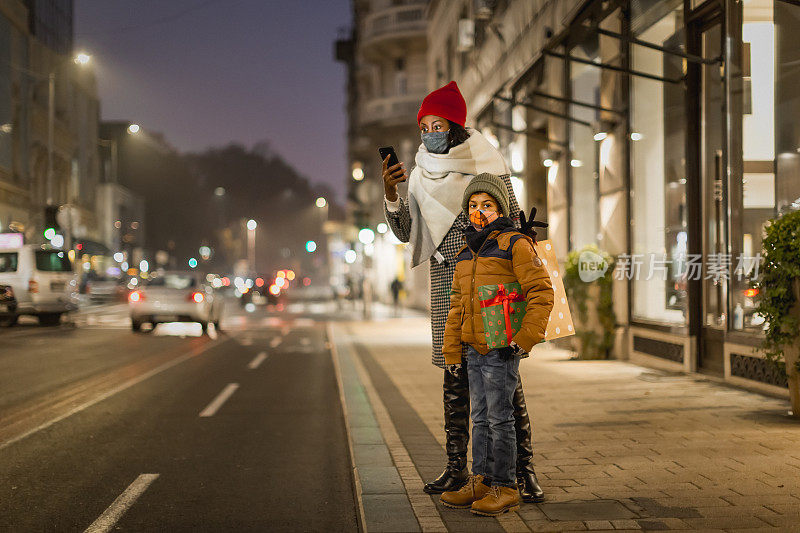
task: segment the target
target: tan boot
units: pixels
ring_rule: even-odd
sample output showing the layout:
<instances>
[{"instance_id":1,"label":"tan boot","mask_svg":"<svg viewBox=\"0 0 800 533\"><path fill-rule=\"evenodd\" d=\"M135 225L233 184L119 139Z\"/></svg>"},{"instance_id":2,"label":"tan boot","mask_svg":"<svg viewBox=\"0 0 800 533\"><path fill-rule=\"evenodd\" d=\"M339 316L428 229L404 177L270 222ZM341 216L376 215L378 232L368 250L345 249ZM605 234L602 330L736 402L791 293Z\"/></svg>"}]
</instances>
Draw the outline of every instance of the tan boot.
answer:
<instances>
[{"instance_id":1,"label":"tan boot","mask_svg":"<svg viewBox=\"0 0 800 533\"><path fill-rule=\"evenodd\" d=\"M443 493L440 498L441 503L447 507L463 509L470 508L474 502L483 498L491 489L486 485L482 483L484 477L480 475L471 475L467 483L460 490L447 492Z\"/></svg>"},{"instance_id":2,"label":"tan boot","mask_svg":"<svg viewBox=\"0 0 800 533\"><path fill-rule=\"evenodd\" d=\"M482 499L475 501L472 505L472 513L485 516L496 516L509 511L518 511L520 508L520 496L517 487L505 487L493 486L489 491Z\"/></svg>"}]
</instances>

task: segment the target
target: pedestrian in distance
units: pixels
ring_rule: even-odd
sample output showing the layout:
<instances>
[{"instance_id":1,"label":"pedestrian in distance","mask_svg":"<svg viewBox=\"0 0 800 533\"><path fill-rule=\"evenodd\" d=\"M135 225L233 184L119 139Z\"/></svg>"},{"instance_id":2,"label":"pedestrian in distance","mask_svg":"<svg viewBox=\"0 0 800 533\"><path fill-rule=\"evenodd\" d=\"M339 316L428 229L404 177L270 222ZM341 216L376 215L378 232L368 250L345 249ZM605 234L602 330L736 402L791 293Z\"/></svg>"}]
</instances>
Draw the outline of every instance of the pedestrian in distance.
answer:
<instances>
[{"instance_id":1,"label":"pedestrian in distance","mask_svg":"<svg viewBox=\"0 0 800 533\"><path fill-rule=\"evenodd\" d=\"M400 294L403 288L403 284L399 278L395 278L390 285L390 288L392 295L394 307L394 312L395 316L399 316L400 302Z\"/></svg>"},{"instance_id":2,"label":"pedestrian in distance","mask_svg":"<svg viewBox=\"0 0 800 533\"><path fill-rule=\"evenodd\" d=\"M466 360L473 427L472 440L472 476L460 490L442 493L441 502L451 508L470 508L474 514L493 516L519 509L520 495L515 474L516 448L513 396L518 383L520 358L526 356L533 346L543 340L554 298L551 280L533 246L533 240L516 229L509 217L508 192L502 180L491 174L480 174L471 181L463 194L463 209L472 224L464 230L466 245L458 252L450 297L451 305L446 323L443 350L448 373L455 375L462 371L462 347L467 346ZM482 309L497 303L484 297L492 291L502 300L524 302L524 313L507 314ZM486 324L504 326L510 340L491 338ZM511 339L513 318L518 330Z\"/></svg>"},{"instance_id":3,"label":"pedestrian in distance","mask_svg":"<svg viewBox=\"0 0 800 533\"><path fill-rule=\"evenodd\" d=\"M508 195L510 219L517 225L519 209L510 181L510 171L500 152L478 131L465 126L467 110L466 103L455 82L451 82L425 96L416 118L422 140L415 157L415 166L407 176L403 161L389 167L389 155L383 160L382 171L385 192L384 207L386 220L398 240L410 243L412 268L428 261L430 266L430 296L432 343L432 363L443 370L443 395L447 464L441 475L424 486L425 493L436 494L461 488L468 481L467 452L469 437L469 384L466 370L462 368L454 373L446 371L442 348L446 318L450 307L450 293L455 265L454 258L463 244L463 231L468 225L467 215L462 209L462 196L473 177L486 171L500 177ZM514 392L514 414L517 448L517 481L524 501L543 501L544 497L533 466L532 429L520 380ZM397 185L407 180L408 184L408 197L400 198Z\"/></svg>"}]
</instances>

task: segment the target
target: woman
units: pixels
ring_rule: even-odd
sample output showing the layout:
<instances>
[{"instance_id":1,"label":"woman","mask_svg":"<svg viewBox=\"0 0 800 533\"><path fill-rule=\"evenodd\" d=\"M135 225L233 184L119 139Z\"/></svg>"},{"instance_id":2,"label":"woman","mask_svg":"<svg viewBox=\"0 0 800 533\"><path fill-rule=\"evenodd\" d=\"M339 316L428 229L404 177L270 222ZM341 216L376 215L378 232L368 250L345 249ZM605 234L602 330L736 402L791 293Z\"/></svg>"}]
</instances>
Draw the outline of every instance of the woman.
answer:
<instances>
[{"instance_id":1,"label":"woman","mask_svg":"<svg viewBox=\"0 0 800 533\"><path fill-rule=\"evenodd\" d=\"M384 208L387 222L398 239L411 244L413 267L430 260L431 311L433 350L432 363L444 370L444 412L448 463L443 473L423 488L426 493L439 493L456 490L465 484L469 478L467 464L469 394L466 364L447 370L442 353L444 328L450 302L449 298L455 265L453 258L463 244L462 234L469 222L462 210L462 196L468 184L475 175L486 172L500 176L508 189L512 218L518 226L519 206L510 184L510 172L501 154L476 130L465 128L466 104L455 82L451 82L429 94L423 101L417 116L422 141L415 158L416 165L410 175L407 201L398 196L397 185L407 179L403 163L388 167L388 157L384 160L382 169L385 191ZM517 480L523 501L543 501L544 497L532 464L532 430L520 381L514 394L515 427L517 438Z\"/></svg>"}]
</instances>

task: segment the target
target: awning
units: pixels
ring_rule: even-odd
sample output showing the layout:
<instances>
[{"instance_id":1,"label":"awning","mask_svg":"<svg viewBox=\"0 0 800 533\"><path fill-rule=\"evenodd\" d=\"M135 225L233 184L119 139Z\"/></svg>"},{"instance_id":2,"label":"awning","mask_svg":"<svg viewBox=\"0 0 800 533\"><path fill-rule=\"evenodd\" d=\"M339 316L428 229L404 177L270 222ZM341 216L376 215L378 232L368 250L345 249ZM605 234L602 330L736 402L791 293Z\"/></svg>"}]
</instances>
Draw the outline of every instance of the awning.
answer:
<instances>
[{"instance_id":1,"label":"awning","mask_svg":"<svg viewBox=\"0 0 800 533\"><path fill-rule=\"evenodd\" d=\"M111 256L113 255L110 249L103 244L98 242L86 239L76 240L75 248L80 254L96 255Z\"/></svg>"}]
</instances>

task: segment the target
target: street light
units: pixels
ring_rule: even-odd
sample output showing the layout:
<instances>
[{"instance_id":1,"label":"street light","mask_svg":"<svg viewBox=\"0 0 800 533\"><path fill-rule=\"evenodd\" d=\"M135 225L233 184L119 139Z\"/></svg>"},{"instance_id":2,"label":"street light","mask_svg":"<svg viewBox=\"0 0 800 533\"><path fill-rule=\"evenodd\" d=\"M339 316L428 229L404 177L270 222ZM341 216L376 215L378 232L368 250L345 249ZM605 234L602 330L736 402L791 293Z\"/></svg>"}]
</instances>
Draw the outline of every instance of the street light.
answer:
<instances>
[{"instance_id":1,"label":"street light","mask_svg":"<svg viewBox=\"0 0 800 533\"><path fill-rule=\"evenodd\" d=\"M53 159L54 153L55 91L55 87L56 69L63 63L58 63L50 72L48 76L48 135L47 158L47 197L46 201L47 205L53 205L54 201L53 197L54 165ZM77 64L84 66L90 62L90 55L82 53L74 57L73 61Z\"/></svg>"},{"instance_id":2,"label":"street light","mask_svg":"<svg viewBox=\"0 0 800 533\"><path fill-rule=\"evenodd\" d=\"M252 219L248 220L246 225L248 230L248 259L249 267L251 272L255 272L255 233L257 226L257 222Z\"/></svg>"},{"instance_id":3,"label":"street light","mask_svg":"<svg viewBox=\"0 0 800 533\"><path fill-rule=\"evenodd\" d=\"M139 125L134 123L135 124L130 124L127 129L128 133L133 135L139 133L140 129L141 129Z\"/></svg>"},{"instance_id":4,"label":"street light","mask_svg":"<svg viewBox=\"0 0 800 533\"><path fill-rule=\"evenodd\" d=\"M323 197L318 197L315 203L318 208L324 208L327 204L327 202L325 198Z\"/></svg>"}]
</instances>

